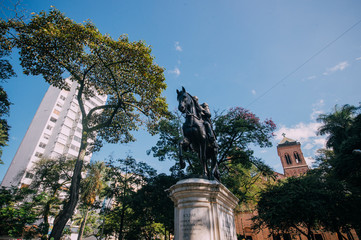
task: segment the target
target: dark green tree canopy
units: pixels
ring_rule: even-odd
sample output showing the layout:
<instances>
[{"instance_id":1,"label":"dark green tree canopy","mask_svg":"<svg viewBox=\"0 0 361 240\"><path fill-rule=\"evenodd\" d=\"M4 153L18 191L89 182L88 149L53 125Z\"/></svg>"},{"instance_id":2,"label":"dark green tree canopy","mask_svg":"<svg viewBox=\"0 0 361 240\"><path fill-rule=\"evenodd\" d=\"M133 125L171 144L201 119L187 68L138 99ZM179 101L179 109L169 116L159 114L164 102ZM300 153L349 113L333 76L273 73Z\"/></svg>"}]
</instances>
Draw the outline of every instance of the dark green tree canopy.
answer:
<instances>
[{"instance_id":1,"label":"dark green tree canopy","mask_svg":"<svg viewBox=\"0 0 361 240\"><path fill-rule=\"evenodd\" d=\"M348 192L346 195L347 202L343 205L347 207L347 211L340 211L339 217L348 221L356 230L359 235L361 234L361 212L359 207L361 204L361 156L360 152L361 146L361 106L345 105L341 107L335 106L334 111L328 114L321 114L318 119L323 124L319 130L319 135L327 135L327 145L328 149L321 150L318 159L320 164L319 167L331 180L338 182L344 186Z\"/></svg>"},{"instance_id":2,"label":"dark green tree canopy","mask_svg":"<svg viewBox=\"0 0 361 240\"><path fill-rule=\"evenodd\" d=\"M296 178L292 177L281 183L276 185L270 185L266 190L261 193L257 208L258 216L254 217L255 224L254 228L258 228L266 227L276 234L284 232L288 232L293 229L304 235L309 239L312 234L312 230L318 229L320 225L322 216L327 214L323 206L328 204L327 199L328 195L321 183L317 178L312 178L307 176Z\"/></svg>"},{"instance_id":3,"label":"dark green tree canopy","mask_svg":"<svg viewBox=\"0 0 361 240\"><path fill-rule=\"evenodd\" d=\"M0 82L3 82L12 77L16 75L12 67L12 66L7 58L11 53L13 45L11 41L6 38L6 33L8 30L8 26L4 20L0 19ZM10 106L11 104L5 91L1 85L0 88L0 163L2 163L1 157L2 153L2 147L6 146L7 140L8 142L9 132L10 128L5 117L9 115Z\"/></svg>"}]
</instances>

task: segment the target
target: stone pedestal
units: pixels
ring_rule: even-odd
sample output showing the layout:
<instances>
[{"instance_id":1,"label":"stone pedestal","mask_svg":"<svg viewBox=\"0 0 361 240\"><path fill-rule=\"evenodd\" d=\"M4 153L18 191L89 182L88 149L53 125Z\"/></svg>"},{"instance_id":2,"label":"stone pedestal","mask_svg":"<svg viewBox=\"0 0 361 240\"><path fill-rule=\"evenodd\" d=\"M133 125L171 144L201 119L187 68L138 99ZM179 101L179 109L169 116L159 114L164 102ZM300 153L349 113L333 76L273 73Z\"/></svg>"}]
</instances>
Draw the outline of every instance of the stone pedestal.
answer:
<instances>
[{"instance_id":1,"label":"stone pedestal","mask_svg":"<svg viewBox=\"0 0 361 240\"><path fill-rule=\"evenodd\" d=\"M217 182L204 179L194 178L190 178L178 182L170 188L168 189L170 197L173 201L175 205L175 240L237 240L235 227L234 214L234 210L239 200L223 185Z\"/></svg>"}]
</instances>

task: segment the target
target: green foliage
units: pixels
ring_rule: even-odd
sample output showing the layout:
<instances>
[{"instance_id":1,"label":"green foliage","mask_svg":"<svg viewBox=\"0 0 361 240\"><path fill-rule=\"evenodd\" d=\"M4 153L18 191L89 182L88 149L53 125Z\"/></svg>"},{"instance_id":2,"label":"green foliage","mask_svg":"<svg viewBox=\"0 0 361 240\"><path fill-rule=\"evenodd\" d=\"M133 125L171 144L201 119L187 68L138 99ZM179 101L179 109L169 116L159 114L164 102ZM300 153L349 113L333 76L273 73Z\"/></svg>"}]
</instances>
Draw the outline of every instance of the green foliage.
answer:
<instances>
[{"instance_id":1,"label":"green foliage","mask_svg":"<svg viewBox=\"0 0 361 240\"><path fill-rule=\"evenodd\" d=\"M160 174L151 178L142 188L137 191L133 198L132 209L134 209L134 216L138 219L139 223L139 231L142 235L146 236L150 235L154 236L157 230L152 228L152 226L157 226L161 225L163 229L163 235L165 230L174 234L174 211L172 211L174 205L170 198L167 196L166 191L168 189L177 182L179 178L172 176L168 176L164 174Z\"/></svg>"},{"instance_id":2,"label":"green foliage","mask_svg":"<svg viewBox=\"0 0 361 240\"><path fill-rule=\"evenodd\" d=\"M95 201L100 198L101 193L105 186L104 176L105 174L105 162L92 162L86 166L87 172L87 176L83 179L81 183L80 202L79 206L80 212L76 217L77 221L74 223L80 226L78 234L78 240L82 239L83 232L85 236L89 236L97 234L98 232L97 230L100 225L100 217L94 210L99 208L98 203Z\"/></svg>"},{"instance_id":3,"label":"green foliage","mask_svg":"<svg viewBox=\"0 0 361 240\"><path fill-rule=\"evenodd\" d=\"M61 205L63 201L60 197L60 195L66 196L68 193L68 186L70 183L72 177L70 174L73 168L74 168L75 160L69 160L64 157L60 157L55 159L43 158L36 162L30 173L33 174L32 182L28 189L33 189L34 194L28 196L29 201L31 199L34 201L38 196L42 196L41 201L37 202L36 208L39 216L42 218L42 222L39 226L38 233L43 239L46 239L49 229L49 217L54 217L59 213Z\"/></svg>"},{"instance_id":4,"label":"green foliage","mask_svg":"<svg viewBox=\"0 0 361 240\"><path fill-rule=\"evenodd\" d=\"M249 167L251 168L246 168L241 164L233 164L229 169L227 176L224 177L222 183L229 188L232 192L239 200L239 204L238 211L246 211L253 210L258 202L259 198L260 191L264 189L266 185L275 181L272 175L268 176L264 176L264 174L254 166Z\"/></svg>"},{"instance_id":5,"label":"green foliage","mask_svg":"<svg viewBox=\"0 0 361 240\"><path fill-rule=\"evenodd\" d=\"M0 83L16 75L10 63L6 58L10 55L12 47L12 43L5 36L9 28L6 26L6 22L0 19ZM8 140L10 127L8 126L7 121L4 117L9 115L9 109L11 104L5 91L1 85L0 88L0 164L4 163L1 159L2 151L2 147L6 146Z\"/></svg>"},{"instance_id":6,"label":"green foliage","mask_svg":"<svg viewBox=\"0 0 361 240\"><path fill-rule=\"evenodd\" d=\"M156 175L156 171L147 164L140 162L136 162L134 158L128 157L125 159L120 159L114 160L110 157L107 162L107 168L105 178L109 185L104 189L104 193L108 200L111 201L111 207L105 211L105 222L103 232L106 235L117 235L119 239L138 239L133 235L140 233L134 229L138 229L141 224L135 213L135 209L132 208L136 200L135 195L138 189L145 185L150 179Z\"/></svg>"},{"instance_id":7,"label":"green foliage","mask_svg":"<svg viewBox=\"0 0 361 240\"><path fill-rule=\"evenodd\" d=\"M276 234L294 230L304 235L311 240L312 231L320 229L339 233L342 231L346 232L350 230L349 217L350 212L348 191L343 184L325 175L323 171L319 169L315 169L310 171L307 175L296 178L291 177L286 180L275 185L271 185L261 193L257 208L258 215L253 219L255 222L254 228L259 229L266 227Z\"/></svg>"},{"instance_id":8,"label":"green foliage","mask_svg":"<svg viewBox=\"0 0 361 240\"><path fill-rule=\"evenodd\" d=\"M324 174L328 176L328 181L332 181L342 185L347 191L346 197L347 201L343 205L346 209L343 211L339 211L337 217L352 225L360 235L361 231L361 211L359 207L361 204L361 155L359 151L361 148L361 106L345 105L341 107L336 106L332 113L320 115L318 119L324 125L319 128L319 135L327 135L327 150L320 150L318 158L319 166L320 170L324 172Z\"/></svg>"},{"instance_id":9,"label":"green foliage","mask_svg":"<svg viewBox=\"0 0 361 240\"><path fill-rule=\"evenodd\" d=\"M100 195L105 186L105 183L103 179L104 178L105 170L105 163L103 162L93 162L86 166L87 172L87 176L82 180L81 185L81 202L85 205L91 206L95 202L96 198Z\"/></svg>"},{"instance_id":10,"label":"green foliage","mask_svg":"<svg viewBox=\"0 0 361 240\"><path fill-rule=\"evenodd\" d=\"M273 136L273 133L276 128L276 126L272 120L266 120L262 122L257 116L248 110L240 107L232 108L225 114L216 117L214 121L215 130L217 135L217 139L219 146L219 163L222 164L227 165L227 163L231 163L235 164L240 163L247 168L253 165L260 169L261 171L270 173L270 169L259 159L253 156L252 146L257 145L261 147L271 147L272 145L270 140Z\"/></svg>"},{"instance_id":11,"label":"green foliage","mask_svg":"<svg viewBox=\"0 0 361 240\"><path fill-rule=\"evenodd\" d=\"M257 208L258 216L254 217L255 225L254 227L259 229L263 227L267 227L275 234L289 231L293 229L304 235L309 239L312 233L311 231L320 228L323 217L327 215L327 209L324 208L329 204L329 192L323 183L317 176L308 175L297 178L292 177L278 184L269 186L266 190L261 193Z\"/></svg>"},{"instance_id":12,"label":"green foliage","mask_svg":"<svg viewBox=\"0 0 361 240\"><path fill-rule=\"evenodd\" d=\"M86 218L86 222L84 226L82 237L86 237L97 236L99 235L99 230L101 229L102 225L101 217L98 210L92 210L81 208L80 207L78 214L75 214L73 218L71 219L73 220L72 225L79 226L81 226L84 220L84 216L88 216Z\"/></svg>"},{"instance_id":13,"label":"green foliage","mask_svg":"<svg viewBox=\"0 0 361 240\"><path fill-rule=\"evenodd\" d=\"M28 201L27 197L35 192L33 190L24 188L20 189L16 188L6 188L2 187L0 190L0 236L8 236L16 238L29 238L34 237L37 232L36 226L32 225L38 218L38 213L36 207L42 199L41 195L34 198L33 201Z\"/></svg>"},{"instance_id":14,"label":"green foliage","mask_svg":"<svg viewBox=\"0 0 361 240\"><path fill-rule=\"evenodd\" d=\"M161 93L166 87L163 73L164 69L153 63L154 58L151 54L151 49L142 41L132 42L124 35L120 36L118 40L113 40L109 35L102 35L92 23L79 24L66 17L59 10L51 9L48 13L44 11L34 16L28 24L21 22L9 21L8 25L17 31L18 35L14 40L16 47L20 49L21 64L26 74L41 75L52 85L64 89L70 88L63 77L65 73L71 75L71 79L79 84L78 98L83 117L83 128L89 132L98 131L98 137L110 143L133 141L133 137L130 131L137 129L139 124L145 123L152 130L152 120L157 120L165 114L166 108L165 98L161 97ZM96 93L109 96L106 105L98 107L85 111L82 101ZM149 118L142 119L141 114ZM103 111L101 115L99 110Z\"/></svg>"}]
</instances>

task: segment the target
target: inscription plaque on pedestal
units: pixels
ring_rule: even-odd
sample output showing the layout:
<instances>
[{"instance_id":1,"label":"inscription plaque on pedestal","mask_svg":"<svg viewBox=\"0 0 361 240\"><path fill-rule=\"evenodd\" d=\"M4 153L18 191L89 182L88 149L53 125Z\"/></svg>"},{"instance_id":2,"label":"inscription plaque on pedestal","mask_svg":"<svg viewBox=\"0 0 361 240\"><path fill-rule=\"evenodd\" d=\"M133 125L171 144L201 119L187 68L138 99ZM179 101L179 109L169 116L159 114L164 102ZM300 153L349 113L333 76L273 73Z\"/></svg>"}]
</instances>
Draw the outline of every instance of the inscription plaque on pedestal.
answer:
<instances>
[{"instance_id":1,"label":"inscription plaque on pedestal","mask_svg":"<svg viewBox=\"0 0 361 240\"><path fill-rule=\"evenodd\" d=\"M183 208L179 210L179 223L180 235L180 239L187 240L193 239L206 240L210 240L210 235L208 231L210 227L209 222L209 213L208 208Z\"/></svg>"},{"instance_id":2,"label":"inscription plaque on pedestal","mask_svg":"<svg viewBox=\"0 0 361 240\"><path fill-rule=\"evenodd\" d=\"M182 180L168 189L169 194L175 205L175 240L237 240L234 221L234 208L236 207L238 200L225 186L218 182L204 179L191 178L191 179Z\"/></svg>"}]
</instances>

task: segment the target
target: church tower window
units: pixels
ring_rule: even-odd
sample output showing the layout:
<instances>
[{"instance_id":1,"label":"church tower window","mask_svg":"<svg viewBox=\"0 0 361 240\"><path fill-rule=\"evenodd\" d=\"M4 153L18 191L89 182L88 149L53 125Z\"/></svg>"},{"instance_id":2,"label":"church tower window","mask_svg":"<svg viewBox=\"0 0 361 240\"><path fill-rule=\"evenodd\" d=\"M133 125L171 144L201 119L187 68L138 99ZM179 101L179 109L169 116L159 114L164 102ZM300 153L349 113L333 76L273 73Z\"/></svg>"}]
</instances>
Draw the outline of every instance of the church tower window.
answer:
<instances>
[{"instance_id":1,"label":"church tower window","mask_svg":"<svg viewBox=\"0 0 361 240\"><path fill-rule=\"evenodd\" d=\"M296 163L301 163L301 159L298 153L299 152L294 152L294 156Z\"/></svg>"},{"instance_id":2,"label":"church tower window","mask_svg":"<svg viewBox=\"0 0 361 240\"><path fill-rule=\"evenodd\" d=\"M291 158L290 157L288 153L287 154L286 152L285 157L287 164L292 164Z\"/></svg>"}]
</instances>

